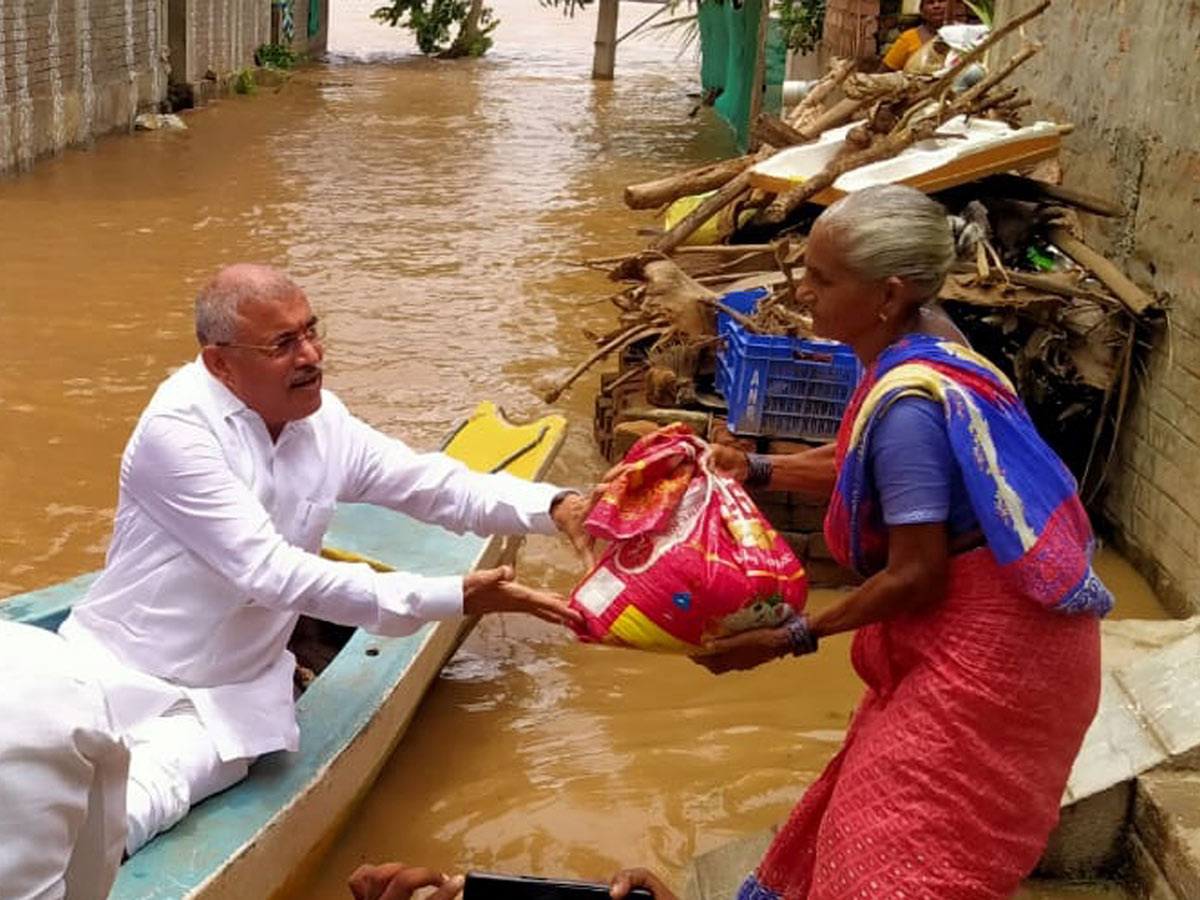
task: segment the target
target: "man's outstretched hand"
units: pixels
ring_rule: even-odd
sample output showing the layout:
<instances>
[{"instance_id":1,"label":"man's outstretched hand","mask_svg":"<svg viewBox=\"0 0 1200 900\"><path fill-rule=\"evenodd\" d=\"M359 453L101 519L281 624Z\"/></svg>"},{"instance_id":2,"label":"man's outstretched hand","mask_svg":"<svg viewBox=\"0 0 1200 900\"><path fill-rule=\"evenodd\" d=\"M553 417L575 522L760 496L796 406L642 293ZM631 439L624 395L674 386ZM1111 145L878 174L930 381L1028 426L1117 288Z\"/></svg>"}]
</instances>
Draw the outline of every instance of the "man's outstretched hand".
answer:
<instances>
[{"instance_id":1,"label":"man's outstretched hand","mask_svg":"<svg viewBox=\"0 0 1200 900\"><path fill-rule=\"evenodd\" d=\"M466 575L463 580L463 614L470 616L501 612L514 612L530 614L549 622L565 625L582 624L582 615L568 607L566 599L555 593L530 588L515 581L515 572L512 566L505 565L497 568L477 571Z\"/></svg>"},{"instance_id":2,"label":"man's outstretched hand","mask_svg":"<svg viewBox=\"0 0 1200 900\"><path fill-rule=\"evenodd\" d=\"M399 863L390 863L381 865L364 865L355 870L349 880L349 888L355 900L409 900L413 892L422 888L437 887L425 900L452 900L461 893L464 883L462 875L451 877L427 868L409 867Z\"/></svg>"}]
</instances>

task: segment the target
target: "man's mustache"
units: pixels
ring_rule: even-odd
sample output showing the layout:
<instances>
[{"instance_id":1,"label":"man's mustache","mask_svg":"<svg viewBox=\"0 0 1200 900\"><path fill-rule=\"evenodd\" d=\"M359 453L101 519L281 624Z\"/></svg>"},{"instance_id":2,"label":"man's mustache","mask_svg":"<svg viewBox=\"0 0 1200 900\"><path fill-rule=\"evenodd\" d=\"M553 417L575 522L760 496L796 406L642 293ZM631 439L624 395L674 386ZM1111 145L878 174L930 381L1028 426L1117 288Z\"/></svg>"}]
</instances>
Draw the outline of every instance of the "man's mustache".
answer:
<instances>
[{"instance_id":1,"label":"man's mustache","mask_svg":"<svg viewBox=\"0 0 1200 900\"><path fill-rule=\"evenodd\" d=\"M293 375L289 381L289 387L293 387L311 380L315 377L323 374L323 366L319 365L312 365L304 368Z\"/></svg>"}]
</instances>

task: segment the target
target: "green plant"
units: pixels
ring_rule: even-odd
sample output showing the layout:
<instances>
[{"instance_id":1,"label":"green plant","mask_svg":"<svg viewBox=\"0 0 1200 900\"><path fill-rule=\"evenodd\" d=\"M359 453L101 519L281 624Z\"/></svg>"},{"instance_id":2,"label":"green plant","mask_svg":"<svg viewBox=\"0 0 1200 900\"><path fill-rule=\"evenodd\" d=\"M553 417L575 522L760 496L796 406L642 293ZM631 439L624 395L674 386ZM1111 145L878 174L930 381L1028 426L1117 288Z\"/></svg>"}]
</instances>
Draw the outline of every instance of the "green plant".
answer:
<instances>
[{"instance_id":1,"label":"green plant","mask_svg":"<svg viewBox=\"0 0 1200 900\"><path fill-rule=\"evenodd\" d=\"M254 93L255 89L255 83L253 71L249 69L242 69L237 72L234 81L234 89L237 94L246 95Z\"/></svg>"},{"instance_id":2,"label":"green plant","mask_svg":"<svg viewBox=\"0 0 1200 900\"><path fill-rule=\"evenodd\" d=\"M389 5L377 8L372 14L372 18L392 26L405 26L413 32L419 49L423 54L429 55L446 52L452 41L452 27L456 32L466 18L469 11L469 4L463 0L391 0Z\"/></svg>"},{"instance_id":3,"label":"green plant","mask_svg":"<svg viewBox=\"0 0 1200 900\"><path fill-rule=\"evenodd\" d=\"M478 3L478 12L473 17L473 11L469 11L466 19L449 51L445 55L453 57L482 57L493 44L491 33L500 22L494 18L493 10Z\"/></svg>"},{"instance_id":4,"label":"green plant","mask_svg":"<svg viewBox=\"0 0 1200 900\"><path fill-rule=\"evenodd\" d=\"M418 48L424 54L450 58L483 56L493 44L491 34L499 23L491 8L483 5L483 0L387 0L387 5L378 7L371 15L372 19L394 27L405 27L414 33ZM593 0L538 0L545 7L561 8L566 16L590 4Z\"/></svg>"},{"instance_id":5,"label":"green plant","mask_svg":"<svg viewBox=\"0 0 1200 900\"><path fill-rule=\"evenodd\" d=\"M993 27L995 12L995 4L994 0L964 0L965 5L978 17L981 23L989 27Z\"/></svg>"},{"instance_id":6,"label":"green plant","mask_svg":"<svg viewBox=\"0 0 1200 900\"><path fill-rule=\"evenodd\" d=\"M776 7L779 15L780 26L788 47L802 55L814 51L822 36L826 6L826 0L778 0Z\"/></svg>"},{"instance_id":7,"label":"green plant","mask_svg":"<svg viewBox=\"0 0 1200 900\"><path fill-rule=\"evenodd\" d=\"M255 52L256 61L259 65L278 69L287 70L293 69L301 60L301 55L288 45L272 43L260 45Z\"/></svg>"},{"instance_id":8,"label":"green plant","mask_svg":"<svg viewBox=\"0 0 1200 900\"><path fill-rule=\"evenodd\" d=\"M539 4L546 8L550 8L561 9L565 17L573 17L576 12L585 9L593 0L538 0Z\"/></svg>"}]
</instances>

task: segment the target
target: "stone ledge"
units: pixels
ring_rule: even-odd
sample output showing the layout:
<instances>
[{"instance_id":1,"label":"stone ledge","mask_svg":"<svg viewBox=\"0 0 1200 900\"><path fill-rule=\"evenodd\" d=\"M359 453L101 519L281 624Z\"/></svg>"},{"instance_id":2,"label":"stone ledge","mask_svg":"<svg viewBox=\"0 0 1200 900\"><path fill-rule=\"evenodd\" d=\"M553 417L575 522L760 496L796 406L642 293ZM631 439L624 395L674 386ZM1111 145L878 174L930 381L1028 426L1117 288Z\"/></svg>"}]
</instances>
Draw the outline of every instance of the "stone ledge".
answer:
<instances>
[{"instance_id":1,"label":"stone ledge","mask_svg":"<svg viewBox=\"0 0 1200 900\"><path fill-rule=\"evenodd\" d=\"M1051 836L1035 872L1038 877L1073 880L1116 876L1126 863L1126 834L1134 790L1131 782L1124 782L1062 809L1059 823Z\"/></svg>"},{"instance_id":2,"label":"stone ledge","mask_svg":"<svg viewBox=\"0 0 1200 900\"><path fill-rule=\"evenodd\" d=\"M1129 837L1127 845L1129 857L1126 873L1126 881L1137 900L1185 900L1173 888L1152 855L1138 836L1134 834Z\"/></svg>"},{"instance_id":3,"label":"stone ledge","mask_svg":"<svg viewBox=\"0 0 1200 900\"><path fill-rule=\"evenodd\" d=\"M1200 773L1174 772L1154 772L1138 778L1133 820L1135 835L1161 871L1164 881L1180 898L1200 898Z\"/></svg>"},{"instance_id":4,"label":"stone ledge","mask_svg":"<svg viewBox=\"0 0 1200 900\"><path fill-rule=\"evenodd\" d=\"M682 894L683 900L733 900L745 876L755 869L774 836L773 830L765 830L725 844L694 858L686 870L686 885ZM1109 900L1131 900L1131 896L1125 888L1113 882L1048 880L1035 878L1026 882L1014 900L1042 900L1049 897L1060 898L1078 889L1081 900L1093 900L1099 896ZM1173 893L1144 894L1144 900L1183 900Z\"/></svg>"}]
</instances>

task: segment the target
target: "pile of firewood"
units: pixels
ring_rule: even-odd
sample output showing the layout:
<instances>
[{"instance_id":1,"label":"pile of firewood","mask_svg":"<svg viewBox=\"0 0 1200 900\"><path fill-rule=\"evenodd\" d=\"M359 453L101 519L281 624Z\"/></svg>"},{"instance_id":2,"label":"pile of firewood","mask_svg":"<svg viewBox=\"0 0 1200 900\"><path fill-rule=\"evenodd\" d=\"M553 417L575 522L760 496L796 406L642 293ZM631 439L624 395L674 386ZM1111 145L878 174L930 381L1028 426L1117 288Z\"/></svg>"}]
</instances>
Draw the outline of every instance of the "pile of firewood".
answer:
<instances>
[{"instance_id":1,"label":"pile of firewood","mask_svg":"<svg viewBox=\"0 0 1200 900\"><path fill-rule=\"evenodd\" d=\"M625 203L633 209L661 209L683 197L709 194L688 215L654 237L647 248L617 257L582 262L622 285L611 297L619 322L609 333L592 335L598 349L545 396L551 402L594 364L627 348L639 348L633 368L619 374L618 382L642 377L650 395L688 405L687 382L711 365L717 310L725 311L751 332L810 337L810 318L797 301L795 286L802 274L805 236L820 208L809 202L853 169L895 156L957 117L998 119L1016 126L1029 100L1005 81L1041 49L1033 40L989 74L980 70L979 61L990 48L1044 12L1050 4L1045 0L1006 23L941 75L866 74L839 60L785 119L762 115L755 126L756 152L625 189ZM1123 211L1113 203L1061 186L1056 164L1042 164L1034 175L995 175L937 194L950 211L975 225L963 265L947 279L942 304L977 347L1010 373L1040 427L1082 481L1099 485L1124 414L1142 322L1156 303L1079 237L1077 212L1118 217ZM750 168L783 148L817 140L827 130L852 123L843 145L824 170L778 195L754 189ZM769 291L753 316L743 316L720 302L728 292L760 287ZM1055 271L1030 271L1028 247L1054 247ZM684 244L703 224L715 219L722 243L698 247Z\"/></svg>"}]
</instances>

